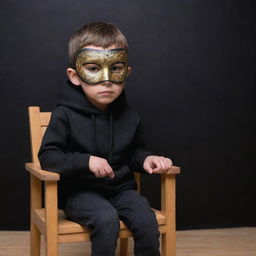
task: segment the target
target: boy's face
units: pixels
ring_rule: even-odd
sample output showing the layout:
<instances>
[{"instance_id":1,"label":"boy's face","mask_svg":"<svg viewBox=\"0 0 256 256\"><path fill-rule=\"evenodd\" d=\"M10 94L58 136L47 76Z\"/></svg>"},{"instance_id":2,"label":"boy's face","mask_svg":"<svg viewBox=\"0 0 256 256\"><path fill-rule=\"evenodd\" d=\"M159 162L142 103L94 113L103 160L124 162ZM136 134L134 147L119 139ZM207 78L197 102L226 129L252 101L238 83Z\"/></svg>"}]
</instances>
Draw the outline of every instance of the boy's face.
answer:
<instances>
[{"instance_id":1,"label":"boy's face","mask_svg":"<svg viewBox=\"0 0 256 256\"><path fill-rule=\"evenodd\" d=\"M81 86L89 101L97 107L103 111L107 109L108 105L116 99L121 93L125 85L125 79L130 72L131 68L127 65L127 53L123 51L117 50L116 44L104 49L100 47L92 45L87 45L81 52L81 54L79 54L77 64L79 60L84 65L77 65L77 70L69 68L67 69L67 73L72 83L77 86ZM104 51L106 50L112 50L110 51Z\"/></svg>"}]
</instances>

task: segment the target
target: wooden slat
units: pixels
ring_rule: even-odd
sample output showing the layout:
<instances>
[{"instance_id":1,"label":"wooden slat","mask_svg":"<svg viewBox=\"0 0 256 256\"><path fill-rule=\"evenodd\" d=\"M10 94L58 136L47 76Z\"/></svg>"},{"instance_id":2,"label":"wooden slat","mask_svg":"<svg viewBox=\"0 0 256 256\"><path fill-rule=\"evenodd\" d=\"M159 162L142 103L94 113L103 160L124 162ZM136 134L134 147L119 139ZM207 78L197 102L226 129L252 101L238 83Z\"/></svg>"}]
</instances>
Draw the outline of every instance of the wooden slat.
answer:
<instances>
[{"instance_id":1,"label":"wooden slat","mask_svg":"<svg viewBox=\"0 0 256 256\"><path fill-rule=\"evenodd\" d=\"M31 150L32 158L32 162L35 163L39 163L39 161L37 155L41 144L42 136L41 128L40 115L40 108L38 107L32 106L28 108L29 113L30 131Z\"/></svg>"},{"instance_id":2,"label":"wooden slat","mask_svg":"<svg viewBox=\"0 0 256 256\"><path fill-rule=\"evenodd\" d=\"M66 234L59 234L58 237L58 242L62 243L79 242L89 241L90 239L90 233L68 233ZM130 230L126 229L122 230L120 228L119 237L121 239L128 238L133 236L133 235ZM159 226L160 235L166 232L166 227L164 226ZM122 256L123 256L123 254L119 254ZM124 252L123 250L122 252Z\"/></svg>"},{"instance_id":3,"label":"wooden slat","mask_svg":"<svg viewBox=\"0 0 256 256\"><path fill-rule=\"evenodd\" d=\"M65 243L80 242L89 241L90 239L90 233L67 233L69 234L64 234L58 235L58 242L61 243Z\"/></svg>"},{"instance_id":4,"label":"wooden slat","mask_svg":"<svg viewBox=\"0 0 256 256\"><path fill-rule=\"evenodd\" d=\"M30 137L32 153L32 162L37 163L39 163L37 155L40 147L42 138L51 118L51 112L40 112L40 108L37 106L30 106L28 109L29 113L30 131Z\"/></svg>"},{"instance_id":5,"label":"wooden slat","mask_svg":"<svg viewBox=\"0 0 256 256\"><path fill-rule=\"evenodd\" d=\"M46 126L42 126L41 129L42 137L43 137L46 131L47 127Z\"/></svg>"},{"instance_id":6,"label":"wooden slat","mask_svg":"<svg viewBox=\"0 0 256 256\"><path fill-rule=\"evenodd\" d=\"M88 228L84 227L81 225L77 223L71 221L67 219L63 211L61 210L58 211L59 221L58 230L58 234L75 233L90 233L90 231Z\"/></svg>"},{"instance_id":7,"label":"wooden slat","mask_svg":"<svg viewBox=\"0 0 256 256\"><path fill-rule=\"evenodd\" d=\"M41 234L45 234L46 230L45 231L45 209L40 209L36 209L34 212L34 216L33 221L36 225L37 226L41 233ZM44 214L42 217L41 214L41 210L44 212Z\"/></svg>"},{"instance_id":8,"label":"wooden slat","mask_svg":"<svg viewBox=\"0 0 256 256\"><path fill-rule=\"evenodd\" d=\"M43 126L47 127L50 121L51 116L51 112L40 112L40 122L41 126Z\"/></svg>"}]
</instances>

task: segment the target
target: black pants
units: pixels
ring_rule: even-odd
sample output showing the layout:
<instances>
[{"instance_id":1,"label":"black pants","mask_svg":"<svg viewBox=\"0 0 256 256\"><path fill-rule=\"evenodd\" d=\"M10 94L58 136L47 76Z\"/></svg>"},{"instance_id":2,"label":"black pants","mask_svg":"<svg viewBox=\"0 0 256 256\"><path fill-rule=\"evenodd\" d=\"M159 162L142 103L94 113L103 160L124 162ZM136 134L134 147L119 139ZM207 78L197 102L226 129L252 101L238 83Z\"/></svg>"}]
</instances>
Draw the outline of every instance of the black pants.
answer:
<instances>
[{"instance_id":1,"label":"black pants","mask_svg":"<svg viewBox=\"0 0 256 256\"><path fill-rule=\"evenodd\" d=\"M132 232L134 237L134 252L136 256L160 256L159 247L159 234L158 227L154 212L150 208L149 204L146 198L142 196L135 190L125 190L114 196L108 197L89 191L81 192L73 196L68 199L64 210L67 218L91 229L92 255L95 256L114 256L116 250L118 234L119 234L119 218L123 221Z\"/></svg>"}]
</instances>

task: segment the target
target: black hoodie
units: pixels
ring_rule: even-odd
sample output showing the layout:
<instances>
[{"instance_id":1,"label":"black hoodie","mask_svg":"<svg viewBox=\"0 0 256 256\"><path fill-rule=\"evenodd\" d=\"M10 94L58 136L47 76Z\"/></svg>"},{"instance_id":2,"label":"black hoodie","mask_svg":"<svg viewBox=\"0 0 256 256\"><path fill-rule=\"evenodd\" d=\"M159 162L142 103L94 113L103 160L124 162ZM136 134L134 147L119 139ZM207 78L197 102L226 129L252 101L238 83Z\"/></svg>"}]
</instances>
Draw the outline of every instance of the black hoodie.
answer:
<instances>
[{"instance_id":1,"label":"black hoodie","mask_svg":"<svg viewBox=\"0 0 256 256\"><path fill-rule=\"evenodd\" d=\"M63 209L63 203L68 196L81 190L90 190L109 195L114 194L126 189L136 189L136 184L132 171L144 172L143 167L143 163L146 157L153 154L144 150L144 143L141 134L141 126L138 114L127 105L125 97L125 91L113 102L110 105L107 112L103 112L97 108L89 101L80 87L74 86L70 81L61 89L59 97L58 107L53 111L49 125L43 138L40 150L38 154L42 169L59 173L61 177L59 184L59 207ZM112 168L115 174L114 178L107 177L101 178L97 178L89 169L89 161L90 155L101 157L106 159Z\"/></svg>"}]
</instances>

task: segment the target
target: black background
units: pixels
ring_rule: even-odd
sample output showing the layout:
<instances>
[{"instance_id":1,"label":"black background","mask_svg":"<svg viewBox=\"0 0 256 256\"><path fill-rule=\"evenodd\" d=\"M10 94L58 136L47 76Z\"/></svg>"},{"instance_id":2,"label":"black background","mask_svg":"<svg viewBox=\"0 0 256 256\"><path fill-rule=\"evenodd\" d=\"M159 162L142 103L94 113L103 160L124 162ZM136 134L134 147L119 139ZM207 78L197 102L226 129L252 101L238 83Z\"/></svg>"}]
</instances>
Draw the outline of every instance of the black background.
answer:
<instances>
[{"instance_id":1,"label":"black background","mask_svg":"<svg viewBox=\"0 0 256 256\"><path fill-rule=\"evenodd\" d=\"M0 163L1 176L0 181L0 230L25 230L29 228L29 175L24 169L24 163L31 160L30 153L27 108L30 105L39 105L43 111L52 111L55 107L58 89L66 80L65 70L67 66L67 43L72 32L82 24L93 21L103 21L115 23L128 38L130 54L130 63L133 68L133 72L127 83L128 100L139 112L144 122L149 149L161 155L171 157L176 165L181 166L183 172L177 178L177 229L241 226L251 226L256 224L256 212L255 199L256 187L255 156L255 44L255 1L215 0L179 0L165 1L161 0L113 1L50 0L46 1L33 0L7 1L1 0L0 5L0 24L1 28L0 57L1 96L0 101L1 118L0 135L1 146ZM160 207L159 177L143 177L143 193L148 196L153 206Z\"/></svg>"}]
</instances>

